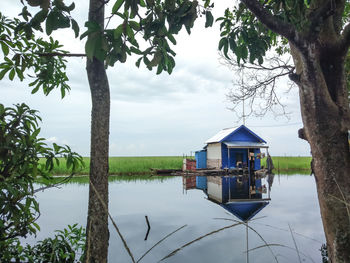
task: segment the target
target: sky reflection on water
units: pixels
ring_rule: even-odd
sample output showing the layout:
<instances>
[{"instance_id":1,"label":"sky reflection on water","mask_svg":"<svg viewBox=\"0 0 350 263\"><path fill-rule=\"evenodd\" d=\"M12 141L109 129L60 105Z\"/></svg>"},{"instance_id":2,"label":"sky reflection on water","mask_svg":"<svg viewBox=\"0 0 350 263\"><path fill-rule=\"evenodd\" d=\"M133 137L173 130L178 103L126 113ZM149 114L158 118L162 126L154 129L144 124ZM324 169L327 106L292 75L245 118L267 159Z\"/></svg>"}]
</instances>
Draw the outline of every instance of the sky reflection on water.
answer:
<instances>
[{"instance_id":1,"label":"sky reflection on water","mask_svg":"<svg viewBox=\"0 0 350 263\"><path fill-rule=\"evenodd\" d=\"M207 200L207 195L201 190L183 190L182 177L176 177L161 181L157 180L149 181L110 181L110 212L127 242L136 259L166 235L183 225L187 226L168 238L148 254L141 262L157 262L172 251L201 236L212 231L235 223L236 222L217 218L240 220L218 204ZM271 201L249 222L249 226L259 233L267 243L276 245L270 247L279 262L298 262L298 258L290 231L289 225L295 233L293 235L305 261L303 262L322 262L319 250L324 240L324 236L317 199L316 189L313 177L301 175L277 176L276 174L271 192ZM78 223L82 225L86 224L88 184L65 184L61 189L51 189L37 194L42 214L38 222L41 227L41 231L37 237L37 241L53 234L54 229L61 229L70 224ZM246 227L242 224L206 237L186 247L163 262L246 262ZM121 241L111 223L110 226L109 262L132 262L125 250ZM249 262L276 262L271 252L266 246L249 252ZM249 250L265 244L253 230L248 230ZM144 240L147 230L145 214L149 219L151 227L147 241ZM33 238L28 238L28 242L33 242Z\"/></svg>"}]
</instances>

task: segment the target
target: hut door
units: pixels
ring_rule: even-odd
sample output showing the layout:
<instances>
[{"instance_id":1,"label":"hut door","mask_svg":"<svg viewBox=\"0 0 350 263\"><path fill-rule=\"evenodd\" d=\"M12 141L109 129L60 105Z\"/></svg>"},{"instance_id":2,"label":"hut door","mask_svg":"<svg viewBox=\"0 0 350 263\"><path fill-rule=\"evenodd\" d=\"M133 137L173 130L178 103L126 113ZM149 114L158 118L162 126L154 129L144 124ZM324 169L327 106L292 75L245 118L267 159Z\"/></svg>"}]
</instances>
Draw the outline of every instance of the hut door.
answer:
<instances>
[{"instance_id":1,"label":"hut door","mask_svg":"<svg viewBox=\"0 0 350 263\"><path fill-rule=\"evenodd\" d=\"M238 168L244 167L243 166L243 153L239 152L237 152L235 158L236 156L236 163L234 165Z\"/></svg>"}]
</instances>

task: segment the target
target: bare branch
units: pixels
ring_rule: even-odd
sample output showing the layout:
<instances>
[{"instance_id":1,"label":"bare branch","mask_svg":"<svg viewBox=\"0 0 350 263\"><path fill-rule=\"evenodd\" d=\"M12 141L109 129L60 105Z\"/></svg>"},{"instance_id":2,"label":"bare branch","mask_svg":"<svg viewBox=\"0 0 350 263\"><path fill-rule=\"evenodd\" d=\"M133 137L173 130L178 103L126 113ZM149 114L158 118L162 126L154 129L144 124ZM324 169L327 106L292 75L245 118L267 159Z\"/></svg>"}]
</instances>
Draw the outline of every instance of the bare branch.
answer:
<instances>
[{"instance_id":1,"label":"bare branch","mask_svg":"<svg viewBox=\"0 0 350 263\"><path fill-rule=\"evenodd\" d=\"M241 115L240 106L242 103L246 103L248 110L244 115L248 116L252 115L260 117L265 115L268 111L272 111L276 115L284 115L288 118L284 103L280 100L280 96L277 92L278 84L279 79L288 76L294 72L295 68L290 62L290 58L285 60L278 57L274 57L265 59L265 63L261 65L248 63L246 64L238 64L233 56L230 60L226 58L221 54L222 64L227 66L240 76L240 77L233 80L233 87L227 95L227 99L234 105L229 109L235 112L240 120L243 116ZM281 88L287 91L288 93L294 83L289 81L287 85ZM274 111L277 107L281 110Z\"/></svg>"}]
</instances>

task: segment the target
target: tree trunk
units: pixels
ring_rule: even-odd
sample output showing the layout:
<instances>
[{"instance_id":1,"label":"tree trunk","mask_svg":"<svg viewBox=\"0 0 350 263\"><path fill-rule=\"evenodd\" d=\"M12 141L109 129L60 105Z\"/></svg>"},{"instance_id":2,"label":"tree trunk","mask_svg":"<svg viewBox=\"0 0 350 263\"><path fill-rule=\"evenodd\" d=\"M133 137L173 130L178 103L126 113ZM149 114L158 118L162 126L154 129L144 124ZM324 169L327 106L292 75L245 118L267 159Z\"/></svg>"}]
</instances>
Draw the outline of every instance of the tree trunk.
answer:
<instances>
[{"instance_id":1,"label":"tree trunk","mask_svg":"<svg viewBox=\"0 0 350 263\"><path fill-rule=\"evenodd\" d=\"M343 123L347 122L349 107L344 69L344 54L338 54L330 50L326 50L321 45L313 44L306 44L307 50L296 55L302 59L302 72L298 82L302 117L304 128L303 134L310 145L313 161L313 169L315 177L322 220L327 243L329 257L332 263L350 262L350 213L349 208L346 204L350 204L350 156L348 138L348 127Z\"/></svg>"},{"instance_id":2,"label":"tree trunk","mask_svg":"<svg viewBox=\"0 0 350 263\"><path fill-rule=\"evenodd\" d=\"M108 226L108 166L109 138L110 95L108 80L103 62L95 59L87 59L87 73L91 92L92 104L91 127L90 175L89 198L87 224L87 236L85 258L85 262L93 262L100 263L107 262L108 254L109 233ZM89 21L94 21L100 24L103 29L104 26L104 5L103 1L95 0L90 0L89 17Z\"/></svg>"}]
</instances>

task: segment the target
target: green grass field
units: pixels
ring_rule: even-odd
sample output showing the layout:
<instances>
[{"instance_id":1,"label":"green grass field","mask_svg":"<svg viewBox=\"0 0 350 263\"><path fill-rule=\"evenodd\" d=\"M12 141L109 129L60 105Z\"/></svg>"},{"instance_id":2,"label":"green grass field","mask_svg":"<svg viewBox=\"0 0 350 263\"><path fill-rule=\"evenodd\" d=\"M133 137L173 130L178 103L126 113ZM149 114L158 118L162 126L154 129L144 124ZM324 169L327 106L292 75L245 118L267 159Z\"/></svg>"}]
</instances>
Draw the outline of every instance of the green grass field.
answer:
<instances>
[{"instance_id":1,"label":"green grass field","mask_svg":"<svg viewBox=\"0 0 350 263\"><path fill-rule=\"evenodd\" d=\"M110 157L109 162L111 175L133 175L137 174L141 175L150 174L150 168L159 169L181 169L183 156L168 156L166 157ZM310 170L311 157L272 157L275 169L275 173L281 172L285 173L298 172L308 173ZM65 175L69 174L68 170L66 169L64 160L60 160L60 166L54 168L53 173L55 175ZM89 158L85 157L84 159L85 167L76 174L85 175L89 173ZM262 159L262 165L266 166L265 164L266 158Z\"/></svg>"},{"instance_id":2,"label":"green grass field","mask_svg":"<svg viewBox=\"0 0 350 263\"><path fill-rule=\"evenodd\" d=\"M159 169L181 169L183 156L168 156L166 157L110 157L109 162L109 170L110 174L115 175L143 174L150 174L150 168ZM70 174L66 168L65 161L60 159L60 166L54 168L53 174L58 175L63 175ZM85 167L77 174L89 174L89 158L85 157L84 158Z\"/></svg>"},{"instance_id":3,"label":"green grass field","mask_svg":"<svg viewBox=\"0 0 350 263\"><path fill-rule=\"evenodd\" d=\"M138 174L134 174L132 175L113 175L109 176L109 182L121 181L125 182L125 181L129 182L144 181L157 181L162 182L168 180L170 180L174 178L173 176L155 176L144 174L140 175ZM52 180L48 180L42 177L37 178L36 183L41 184L39 185L58 184L60 183L67 177L63 176L55 176ZM64 184L74 184L85 185L89 183L89 177L87 176L75 176L67 180L66 180Z\"/></svg>"},{"instance_id":4,"label":"green grass field","mask_svg":"<svg viewBox=\"0 0 350 263\"><path fill-rule=\"evenodd\" d=\"M282 172L286 172L301 171L308 172L310 171L310 167L311 157L280 157L274 156L272 158L274 166L275 167L274 172L277 173L278 171ZM265 157L262 161L262 165L266 166L266 159Z\"/></svg>"}]
</instances>

